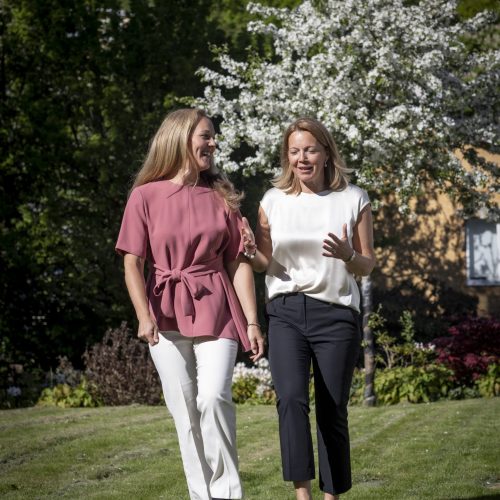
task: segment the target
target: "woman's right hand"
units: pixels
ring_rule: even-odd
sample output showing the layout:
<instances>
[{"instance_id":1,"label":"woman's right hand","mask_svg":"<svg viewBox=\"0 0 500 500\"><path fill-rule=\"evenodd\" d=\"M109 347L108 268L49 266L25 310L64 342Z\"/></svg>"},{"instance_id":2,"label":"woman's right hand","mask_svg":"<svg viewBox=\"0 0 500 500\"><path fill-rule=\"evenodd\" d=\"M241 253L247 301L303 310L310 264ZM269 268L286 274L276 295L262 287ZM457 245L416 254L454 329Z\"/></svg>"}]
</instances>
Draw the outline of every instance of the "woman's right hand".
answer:
<instances>
[{"instance_id":1,"label":"woman's right hand","mask_svg":"<svg viewBox=\"0 0 500 500\"><path fill-rule=\"evenodd\" d=\"M150 318L139 319L138 335L139 339L146 341L151 347L159 343L159 337L158 328L155 322Z\"/></svg>"}]
</instances>

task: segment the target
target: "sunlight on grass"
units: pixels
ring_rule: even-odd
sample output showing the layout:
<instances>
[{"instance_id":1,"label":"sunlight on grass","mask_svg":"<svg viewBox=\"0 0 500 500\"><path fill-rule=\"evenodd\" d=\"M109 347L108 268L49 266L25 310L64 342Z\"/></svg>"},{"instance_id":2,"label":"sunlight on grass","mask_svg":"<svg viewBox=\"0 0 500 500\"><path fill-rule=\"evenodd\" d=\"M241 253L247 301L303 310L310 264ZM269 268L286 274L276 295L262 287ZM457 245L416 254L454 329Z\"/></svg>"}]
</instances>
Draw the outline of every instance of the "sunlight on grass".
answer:
<instances>
[{"instance_id":1,"label":"sunlight on grass","mask_svg":"<svg viewBox=\"0 0 500 500\"><path fill-rule=\"evenodd\" d=\"M0 497L14 499L61 497L66 498L107 499L118 498L188 500L187 492L173 422L164 407L129 406L125 407L86 409L33 408L0 412ZM499 481L498 438L498 416L500 400L477 399L421 405L404 405L374 408L350 407L350 416L354 487L342 499L447 499L497 496ZM238 406L238 438L241 474L247 500L285 500L294 498L292 485L282 482L275 407L270 406ZM322 498L315 480L313 492L315 499Z\"/></svg>"}]
</instances>

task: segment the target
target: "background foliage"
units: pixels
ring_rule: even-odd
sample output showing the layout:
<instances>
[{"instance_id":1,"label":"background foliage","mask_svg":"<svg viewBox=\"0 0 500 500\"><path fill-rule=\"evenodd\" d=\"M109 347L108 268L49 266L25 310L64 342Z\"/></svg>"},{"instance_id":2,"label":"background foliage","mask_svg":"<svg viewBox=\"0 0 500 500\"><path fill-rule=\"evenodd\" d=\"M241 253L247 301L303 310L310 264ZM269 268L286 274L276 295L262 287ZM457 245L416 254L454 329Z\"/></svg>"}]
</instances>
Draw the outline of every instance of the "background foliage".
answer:
<instances>
[{"instance_id":1,"label":"background foliage","mask_svg":"<svg viewBox=\"0 0 500 500\"><path fill-rule=\"evenodd\" d=\"M67 355L77 363L86 346L101 338L107 328L133 318L123 283L120 259L115 256L113 248L132 175L139 166L151 136L166 113L178 104L176 98L200 94L202 86L195 72L198 67L211 61L210 45L230 42L238 53L243 53L249 37L240 35L248 17L243 2L118 1L4 0L0 8L1 59L0 72L0 168L2 179L0 190L0 232L2 240L0 266L3 270L0 292L2 359L47 367L54 364L58 355Z\"/></svg>"},{"instance_id":2,"label":"background foliage","mask_svg":"<svg viewBox=\"0 0 500 500\"><path fill-rule=\"evenodd\" d=\"M229 54L237 58L246 58L247 46L268 55L272 45L266 36L250 35L245 28L251 16L246 9L247 1L99 0L1 0L0 9L0 266L3 275L0 284L0 367L1 399L19 397L6 392L9 387L23 387L26 403L37 399L27 388L44 381L44 371L57 365L59 356L65 356L79 368L85 349L99 341L110 327L116 328L124 321L136 325L123 282L121 263L113 249L132 174L138 169L150 138L166 112L181 104L179 98L201 95L203 87L195 71L202 66L213 68L211 45L226 46ZM237 186L248 193L242 210L254 220L257 202L268 183L266 175L247 179L238 171L232 177ZM460 2L460 14L468 18L478 10L478 4L469 0ZM261 3L281 7L295 7L299 0L269 0ZM469 42L487 46L496 41L494 32ZM494 6L496 2L482 2L479 9ZM262 300L262 285L257 288Z\"/></svg>"}]
</instances>

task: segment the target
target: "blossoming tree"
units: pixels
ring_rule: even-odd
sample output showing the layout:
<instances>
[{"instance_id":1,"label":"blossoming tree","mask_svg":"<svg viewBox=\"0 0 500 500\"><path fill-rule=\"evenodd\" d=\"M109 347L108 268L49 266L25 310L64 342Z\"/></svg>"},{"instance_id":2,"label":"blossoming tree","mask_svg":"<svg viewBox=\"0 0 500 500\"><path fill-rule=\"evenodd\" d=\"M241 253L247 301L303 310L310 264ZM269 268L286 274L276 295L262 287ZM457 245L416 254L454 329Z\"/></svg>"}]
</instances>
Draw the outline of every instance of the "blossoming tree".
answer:
<instances>
[{"instance_id":1,"label":"blossoming tree","mask_svg":"<svg viewBox=\"0 0 500 500\"><path fill-rule=\"evenodd\" d=\"M478 147L494 151L499 149L498 108L499 101L497 91L500 78L500 51L473 52L465 47L463 36L494 22L493 15L482 13L467 21L460 21L456 15L456 1L422 0L415 5L403 0L326 0L322 2L305 1L294 10L273 8L255 4L247 6L258 19L248 24L248 30L259 36L267 36L272 41L273 53L266 56L251 53L247 61L235 61L222 49L217 55L221 71L200 68L200 75L206 84L204 96L197 102L212 115L221 117L218 160L226 171L242 169L249 175L276 171L281 136L285 127L296 118L304 115L318 117L332 132L349 167L355 168L355 182L369 191L374 207L388 193L394 194L401 212L408 213L410 200L431 183L436 189L445 191L461 204L466 214L480 210L491 217L496 216L492 198L498 167L477 153ZM472 168L467 169L457 156L457 152L467 159ZM366 279L362 287L369 300L370 283Z\"/></svg>"}]
</instances>

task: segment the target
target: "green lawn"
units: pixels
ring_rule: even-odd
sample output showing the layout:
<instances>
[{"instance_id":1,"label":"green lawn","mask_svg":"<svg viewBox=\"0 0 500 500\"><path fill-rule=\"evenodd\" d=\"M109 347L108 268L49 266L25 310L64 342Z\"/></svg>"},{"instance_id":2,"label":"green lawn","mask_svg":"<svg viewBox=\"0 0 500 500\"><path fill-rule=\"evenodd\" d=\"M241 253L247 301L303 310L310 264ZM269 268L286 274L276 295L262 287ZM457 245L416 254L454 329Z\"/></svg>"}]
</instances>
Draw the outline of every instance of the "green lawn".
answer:
<instances>
[{"instance_id":1,"label":"green lawn","mask_svg":"<svg viewBox=\"0 0 500 500\"><path fill-rule=\"evenodd\" d=\"M111 498L188 500L172 419L163 407L130 406L92 409L73 409L37 408L0 411L0 498ZM374 408L351 407L350 412L354 488L342 499L413 499L500 498L500 457L499 434L500 398ZM282 500L294 498L292 486L281 480L276 416L274 406L239 406L238 411L238 437L241 473L247 500ZM322 498L315 483L314 499Z\"/></svg>"}]
</instances>

